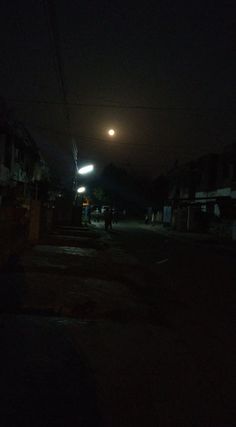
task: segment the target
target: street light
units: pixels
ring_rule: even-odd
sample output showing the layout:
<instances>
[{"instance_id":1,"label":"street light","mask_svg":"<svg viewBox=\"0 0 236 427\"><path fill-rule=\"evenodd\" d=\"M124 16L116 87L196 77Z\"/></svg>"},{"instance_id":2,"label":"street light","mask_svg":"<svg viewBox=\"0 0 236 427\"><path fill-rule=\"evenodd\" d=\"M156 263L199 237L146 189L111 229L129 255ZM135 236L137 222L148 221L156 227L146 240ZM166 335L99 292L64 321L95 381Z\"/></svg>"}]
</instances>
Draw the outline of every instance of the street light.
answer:
<instances>
[{"instance_id":1,"label":"street light","mask_svg":"<svg viewBox=\"0 0 236 427\"><path fill-rule=\"evenodd\" d=\"M85 166L84 166L79 169L78 172L80 175L84 175L93 171L94 169L94 165L90 164Z\"/></svg>"},{"instance_id":2,"label":"street light","mask_svg":"<svg viewBox=\"0 0 236 427\"><path fill-rule=\"evenodd\" d=\"M86 187L82 186L78 188L77 191L80 195L81 194L85 192L86 191Z\"/></svg>"}]
</instances>

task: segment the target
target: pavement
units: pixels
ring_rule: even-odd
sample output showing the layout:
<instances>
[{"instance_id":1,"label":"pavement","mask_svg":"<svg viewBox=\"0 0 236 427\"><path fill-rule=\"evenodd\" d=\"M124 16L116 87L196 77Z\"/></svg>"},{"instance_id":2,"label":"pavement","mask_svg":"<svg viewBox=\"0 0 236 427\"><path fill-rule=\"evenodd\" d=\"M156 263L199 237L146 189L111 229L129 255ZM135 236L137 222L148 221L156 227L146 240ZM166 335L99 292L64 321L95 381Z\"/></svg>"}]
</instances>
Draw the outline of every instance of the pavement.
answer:
<instances>
[{"instance_id":1,"label":"pavement","mask_svg":"<svg viewBox=\"0 0 236 427\"><path fill-rule=\"evenodd\" d=\"M3 351L1 353L1 399L0 426L32 425L41 426L113 426L117 427L140 426L203 426L208 427L235 426L235 381L236 375L234 351L235 328L233 322L235 307L235 258L233 254L211 250L203 243L200 248L193 240L183 241L143 228L137 224L128 222L115 225L113 232L104 232L102 224L95 224L88 228L61 228L40 241L34 248L25 251L19 259L12 259L1 274L1 301L0 332Z\"/></svg>"},{"instance_id":2,"label":"pavement","mask_svg":"<svg viewBox=\"0 0 236 427\"><path fill-rule=\"evenodd\" d=\"M195 232L182 231L178 231L168 226L161 224L146 224L142 221L129 221L129 226L136 228L141 228L145 230L149 230L151 232L166 236L168 238L175 239L183 241L187 240L188 241L192 241L196 243L203 243L215 246L215 247L225 249L236 253L236 241L224 238L218 238L216 234L211 233Z\"/></svg>"}]
</instances>

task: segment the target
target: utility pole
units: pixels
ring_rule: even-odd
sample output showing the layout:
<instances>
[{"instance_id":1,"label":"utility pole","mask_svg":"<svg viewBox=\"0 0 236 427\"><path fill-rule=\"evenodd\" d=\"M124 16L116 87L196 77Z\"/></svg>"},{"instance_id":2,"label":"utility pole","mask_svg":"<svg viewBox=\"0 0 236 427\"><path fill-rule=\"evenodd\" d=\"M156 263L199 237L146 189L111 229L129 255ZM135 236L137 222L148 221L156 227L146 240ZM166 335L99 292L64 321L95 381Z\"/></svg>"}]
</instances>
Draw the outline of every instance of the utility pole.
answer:
<instances>
[{"instance_id":1,"label":"utility pole","mask_svg":"<svg viewBox=\"0 0 236 427\"><path fill-rule=\"evenodd\" d=\"M71 140L73 161L75 165L75 179L76 181L77 167L78 153L78 149L75 140L72 135L71 123L69 105L66 88L65 69L61 52L60 38L56 21L56 11L55 4L54 0L43 0L47 22L49 35L51 43L52 51L53 55L54 67L57 77L58 83L62 98L64 110L64 114L66 119L66 127L67 133Z\"/></svg>"},{"instance_id":2,"label":"utility pole","mask_svg":"<svg viewBox=\"0 0 236 427\"><path fill-rule=\"evenodd\" d=\"M51 43L53 56L54 66L57 77L58 83L62 98L65 118L66 120L66 133L68 134L71 141L71 149L73 160L74 167L73 184L72 183L73 191L73 199L72 216L71 221L74 222L74 219L79 215L76 211L77 185L77 173L78 153L78 149L75 140L72 135L71 123L69 105L66 88L65 69L61 52L62 51L60 43L60 39L56 19L56 9L54 0L43 0L44 4L45 12L47 20L48 30Z\"/></svg>"}]
</instances>

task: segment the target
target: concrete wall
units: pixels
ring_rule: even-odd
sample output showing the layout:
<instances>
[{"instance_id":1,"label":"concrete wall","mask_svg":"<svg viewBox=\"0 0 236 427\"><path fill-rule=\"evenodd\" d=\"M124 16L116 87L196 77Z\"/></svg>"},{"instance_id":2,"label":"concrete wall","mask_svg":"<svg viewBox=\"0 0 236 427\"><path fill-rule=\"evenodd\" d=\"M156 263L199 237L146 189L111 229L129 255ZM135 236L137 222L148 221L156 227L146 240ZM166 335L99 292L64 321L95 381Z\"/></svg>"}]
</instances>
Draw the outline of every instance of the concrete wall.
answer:
<instances>
[{"instance_id":1,"label":"concrete wall","mask_svg":"<svg viewBox=\"0 0 236 427\"><path fill-rule=\"evenodd\" d=\"M2 208L1 206L0 211L0 266L2 266L7 260L10 254L15 253L21 253L22 249L25 245L28 239L28 226L27 219L26 210L22 208L16 208L8 207Z\"/></svg>"}]
</instances>

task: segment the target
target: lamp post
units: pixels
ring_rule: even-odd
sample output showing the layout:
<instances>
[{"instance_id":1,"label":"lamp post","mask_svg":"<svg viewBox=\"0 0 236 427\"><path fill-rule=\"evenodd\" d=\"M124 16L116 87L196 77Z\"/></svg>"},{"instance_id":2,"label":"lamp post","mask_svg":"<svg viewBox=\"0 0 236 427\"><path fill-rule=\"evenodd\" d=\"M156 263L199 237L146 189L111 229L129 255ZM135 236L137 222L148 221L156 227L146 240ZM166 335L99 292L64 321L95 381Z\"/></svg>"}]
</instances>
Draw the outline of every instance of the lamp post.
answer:
<instances>
[{"instance_id":1,"label":"lamp post","mask_svg":"<svg viewBox=\"0 0 236 427\"><path fill-rule=\"evenodd\" d=\"M75 203L76 201L78 190L80 188L86 188L84 187L78 187L80 182L79 181L78 175L80 175L84 176L94 171L94 165L92 164L86 164L82 166L79 169L77 165L76 166L76 173L74 185L76 186L74 187L75 193ZM81 192L83 192L82 190Z\"/></svg>"},{"instance_id":2,"label":"lamp post","mask_svg":"<svg viewBox=\"0 0 236 427\"><path fill-rule=\"evenodd\" d=\"M92 164L84 164L86 165L82 165L79 169L77 166L76 170L77 172L75 182L76 191L75 196L73 211L72 220L72 224L81 226L82 224L82 216L83 202L81 201L84 199L79 196L83 195L86 191L86 187L82 185L80 187L79 184L80 179L78 179L78 175L84 176L94 171L94 165Z\"/></svg>"},{"instance_id":3,"label":"lamp post","mask_svg":"<svg viewBox=\"0 0 236 427\"><path fill-rule=\"evenodd\" d=\"M92 172L94 170L94 166L93 164L90 164L83 166L78 169L78 173L81 175L85 175Z\"/></svg>"},{"instance_id":4,"label":"lamp post","mask_svg":"<svg viewBox=\"0 0 236 427\"><path fill-rule=\"evenodd\" d=\"M77 189L77 193L81 194L85 192L86 191L86 187L82 186Z\"/></svg>"}]
</instances>

